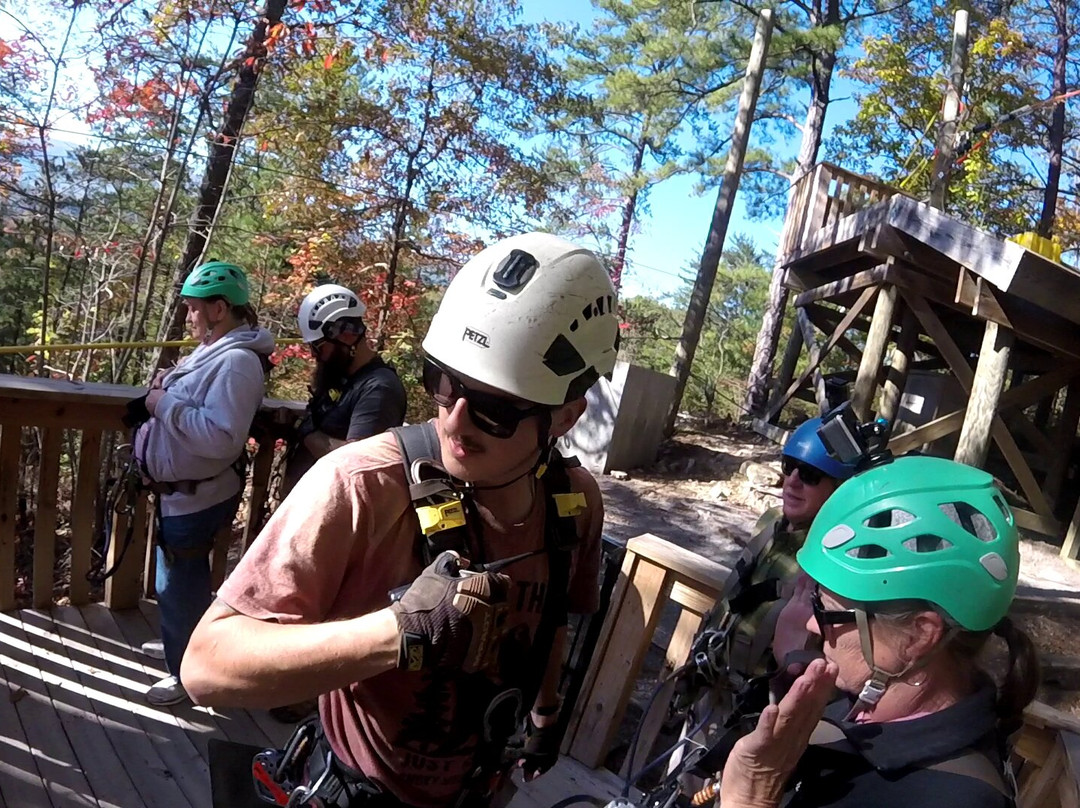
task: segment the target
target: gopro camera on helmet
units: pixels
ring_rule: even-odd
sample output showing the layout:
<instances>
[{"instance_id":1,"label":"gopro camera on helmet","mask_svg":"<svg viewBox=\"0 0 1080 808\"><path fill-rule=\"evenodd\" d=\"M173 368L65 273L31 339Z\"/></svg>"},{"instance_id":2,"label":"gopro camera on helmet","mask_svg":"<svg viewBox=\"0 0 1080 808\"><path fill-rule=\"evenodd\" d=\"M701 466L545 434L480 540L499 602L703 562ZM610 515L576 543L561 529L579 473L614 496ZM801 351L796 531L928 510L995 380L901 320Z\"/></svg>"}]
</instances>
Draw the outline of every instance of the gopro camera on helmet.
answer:
<instances>
[{"instance_id":1,"label":"gopro camera on helmet","mask_svg":"<svg viewBox=\"0 0 1080 808\"><path fill-rule=\"evenodd\" d=\"M881 418L860 424L848 401L822 417L818 435L831 457L844 464L854 465L859 472L891 461L894 457L886 445L888 421Z\"/></svg>"}]
</instances>

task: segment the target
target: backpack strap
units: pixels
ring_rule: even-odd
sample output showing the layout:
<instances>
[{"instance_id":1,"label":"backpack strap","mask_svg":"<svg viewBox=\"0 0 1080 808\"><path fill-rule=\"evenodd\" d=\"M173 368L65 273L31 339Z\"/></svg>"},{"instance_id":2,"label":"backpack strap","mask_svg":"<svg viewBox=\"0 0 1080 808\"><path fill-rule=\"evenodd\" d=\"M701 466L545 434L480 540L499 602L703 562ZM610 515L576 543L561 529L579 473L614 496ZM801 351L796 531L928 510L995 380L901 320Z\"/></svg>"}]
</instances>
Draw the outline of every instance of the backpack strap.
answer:
<instances>
[{"instance_id":1,"label":"backpack strap","mask_svg":"<svg viewBox=\"0 0 1080 808\"><path fill-rule=\"evenodd\" d=\"M441 465L441 451L435 426L430 421L391 429L400 451L411 500L419 522L418 552L424 567L430 564L438 554L446 550L453 550L467 556L468 542L466 513L467 503L464 495L453 483L449 475Z\"/></svg>"},{"instance_id":2,"label":"backpack strap","mask_svg":"<svg viewBox=\"0 0 1080 808\"><path fill-rule=\"evenodd\" d=\"M915 768L931 771L938 771L967 777L981 781L1009 800L1015 800L1016 795L1006 778L1003 765L999 766L984 752L971 746L957 751L954 755L943 760ZM817 746L828 746L839 743L850 744L842 730L833 723L823 720L818 723L810 737L809 744Z\"/></svg>"}]
</instances>

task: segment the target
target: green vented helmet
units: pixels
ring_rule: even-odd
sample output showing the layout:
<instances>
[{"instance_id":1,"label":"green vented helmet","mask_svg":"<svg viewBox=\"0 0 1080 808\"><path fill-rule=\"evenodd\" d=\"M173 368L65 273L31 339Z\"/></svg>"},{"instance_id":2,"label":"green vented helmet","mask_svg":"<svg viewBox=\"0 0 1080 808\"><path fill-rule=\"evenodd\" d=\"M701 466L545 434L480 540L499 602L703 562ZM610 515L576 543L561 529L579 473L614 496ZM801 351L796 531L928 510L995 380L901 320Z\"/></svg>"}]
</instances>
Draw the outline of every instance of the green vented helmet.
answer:
<instances>
[{"instance_id":1,"label":"green vented helmet","mask_svg":"<svg viewBox=\"0 0 1080 808\"><path fill-rule=\"evenodd\" d=\"M797 557L800 566L812 578L841 597L866 604L885 601L915 599L930 602L966 630L981 631L992 629L1006 614L1015 593L1019 567L1018 535L1014 517L988 473L953 461L925 456L908 456L857 475L843 483L821 508Z\"/></svg>"},{"instance_id":2,"label":"green vented helmet","mask_svg":"<svg viewBox=\"0 0 1080 808\"><path fill-rule=\"evenodd\" d=\"M232 305L241 306L249 303L249 289L247 277L243 268L232 263L217 261L211 261L195 268L186 279L181 290L181 296L196 298L222 297Z\"/></svg>"}]
</instances>

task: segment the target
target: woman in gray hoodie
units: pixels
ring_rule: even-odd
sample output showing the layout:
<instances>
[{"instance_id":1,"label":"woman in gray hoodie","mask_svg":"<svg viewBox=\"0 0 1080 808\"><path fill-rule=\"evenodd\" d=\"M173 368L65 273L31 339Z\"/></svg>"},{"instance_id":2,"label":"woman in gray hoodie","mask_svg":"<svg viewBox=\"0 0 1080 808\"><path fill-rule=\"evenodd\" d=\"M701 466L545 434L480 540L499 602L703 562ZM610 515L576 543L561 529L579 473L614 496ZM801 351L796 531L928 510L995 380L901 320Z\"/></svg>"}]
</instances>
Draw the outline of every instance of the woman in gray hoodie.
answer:
<instances>
[{"instance_id":1,"label":"woman in gray hoodie","mask_svg":"<svg viewBox=\"0 0 1080 808\"><path fill-rule=\"evenodd\" d=\"M181 290L189 328L200 344L173 369L159 372L145 400L150 417L138 430L133 447L147 486L157 493L158 513L156 590L160 613L162 642L144 644L144 652L164 658L170 675L150 687L146 700L155 705L171 705L188 698L179 678L180 664L192 631L211 602L210 555L217 530L233 521L244 487L242 459L251 423L264 396L267 363L275 341L266 329L259 327L250 303L247 278L241 266L215 261L194 268Z\"/></svg>"}]
</instances>

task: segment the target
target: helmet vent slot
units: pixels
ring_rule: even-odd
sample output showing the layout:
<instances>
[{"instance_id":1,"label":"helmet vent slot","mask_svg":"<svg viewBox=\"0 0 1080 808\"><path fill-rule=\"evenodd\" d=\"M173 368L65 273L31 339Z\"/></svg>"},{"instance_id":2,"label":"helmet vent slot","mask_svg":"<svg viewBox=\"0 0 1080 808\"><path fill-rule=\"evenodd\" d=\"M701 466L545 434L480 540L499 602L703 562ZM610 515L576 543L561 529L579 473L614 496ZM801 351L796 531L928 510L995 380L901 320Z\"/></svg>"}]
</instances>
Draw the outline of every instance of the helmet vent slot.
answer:
<instances>
[{"instance_id":1,"label":"helmet vent slot","mask_svg":"<svg viewBox=\"0 0 1080 808\"><path fill-rule=\"evenodd\" d=\"M847 555L853 558L862 559L874 559L887 557L891 555L888 549L880 545L874 544L867 544L852 548L846 551Z\"/></svg>"},{"instance_id":2,"label":"helmet vent slot","mask_svg":"<svg viewBox=\"0 0 1080 808\"><path fill-rule=\"evenodd\" d=\"M910 551L916 553L928 553L935 552L946 549L953 546L951 542L941 537L929 534L923 534L908 539L903 542L903 546Z\"/></svg>"},{"instance_id":3,"label":"helmet vent slot","mask_svg":"<svg viewBox=\"0 0 1080 808\"><path fill-rule=\"evenodd\" d=\"M948 518L974 537L984 542L990 542L996 540L998 535L990 519L982 512L967 502L958 501L939 504L939 508Z\"/></svg>"},{"instance_id":4,"label":"helmet vent slot","mask_svg":"<svg viewBox=\"0 0 1080 808\"><path fill-rule=\"evenodd\" d=\"M999 494L994 494L993 499L1007 521L1012 525L1013 517L1012 512Z\"/></svg>"},{"instance_id":5,"label":"helmet vent slot","mask_svg":"<svg viewBox=\"0 0 1080 808\"><path fill-rule=\"evenodd\" d=\"M864 520L864 526L872 528L884 528L893 527L906 524L915 520L917 518L912 513L898 508L891 508L877 513Z\"/></svg>"}]
</instances>

